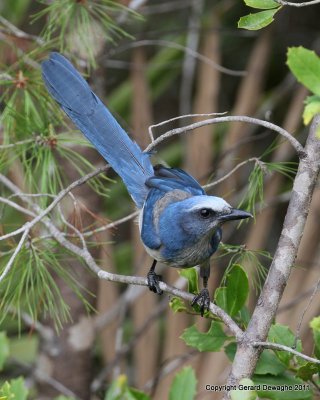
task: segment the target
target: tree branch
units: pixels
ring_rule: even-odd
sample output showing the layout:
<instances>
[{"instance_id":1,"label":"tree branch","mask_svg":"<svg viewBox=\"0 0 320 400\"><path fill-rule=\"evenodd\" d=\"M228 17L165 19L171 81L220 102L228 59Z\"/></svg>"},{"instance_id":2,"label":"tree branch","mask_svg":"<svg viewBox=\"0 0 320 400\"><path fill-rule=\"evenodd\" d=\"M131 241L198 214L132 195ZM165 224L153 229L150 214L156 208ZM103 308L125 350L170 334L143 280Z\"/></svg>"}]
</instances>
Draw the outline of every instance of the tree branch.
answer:
<instances>
[{"instance_id":1,"label":"tree branch","mask_svg":"<svg viewBox=\"0 0 320 400\"><path fill-rule=\"evenodd\" d=\"M313 0L301 3L296 3L283 0L274 0L279 4L284 6L301 7L309 6L313 5L320 4L320 0Z\"/></svg>"},{"instance_id":2,"label":"tree branch","mask_svg":"<svg viewBox=\"0 0 320 400\"><path fill-rule=\"evenodd\" d=\"M153 150L156 146L166 139L175 135L187 133L187 132L207 125L220 123L225 122L245 122L258 125L274 131L278 133L287 139L295 149L300 158L304 158L306 155L305 151L302 145L288 132L282 128L270 122L255 118L244 116L227 116L223 117L218 117L197 122L191 124L186 126L173 129L167 132L159 137L150 144L144 151L149 152Z\"/></svg>"},{"instance_id":3,"label":"tree branch","mask_svg":"<svg viewBox=\"0 0 320 400\"><path fill-rule=\"evenodd\" d=\"M320 115L314 118L304 151L308 155L300 160L299 166L292 190L292 195L288 207L277 249L269 271L269 273L247 329L240 343L239 343L228 380L228 385L237 385L242 378L250 377L253 373L262 348L253 347L251 343L258 342L264 342L267 337L270 327L274 318L293 265L296 257L308 214L313 191L318 177L320 166L320 142L319 137ZM229 398L229 394L225 394L225 399Z\"/></svg>"},{"instance_id":4,"label":"tree branch","mask_svg":"<svg viewBox=\"0 0 320 400\"><path fill-rule=\"evenodd\" d=\"M254 348L255 347L261 347L270 349L275 350L286 351L290 353L300 357L308 361L313 363L320 364L320 360L308 356L290 347L276 343L268 342L261 342L257 341L253 343Z\"/></svg>"},{"instance_id":5,"label":"tree branch","mask_svg":"<svg viewBox=\"0 0 320 400\"><path fill-rule=\"evenodd\" d=\"M233 76L243 76L248 73L245 71L240 71L232 70L228 68L222 66L216 63L210 59L197 52L178 43L166 40L154 40L146 39L148 40L143 40L132 42L128 45L121 46L121 47L116 49L111 52L109 52L109 56L120 52L129 49L127 48L132 48L144 46L155 46L155 45L177 49L182 51L191 55L202 62L206 63L216 69L222 73L227 74Z\"/></svg>"}]
</instances>

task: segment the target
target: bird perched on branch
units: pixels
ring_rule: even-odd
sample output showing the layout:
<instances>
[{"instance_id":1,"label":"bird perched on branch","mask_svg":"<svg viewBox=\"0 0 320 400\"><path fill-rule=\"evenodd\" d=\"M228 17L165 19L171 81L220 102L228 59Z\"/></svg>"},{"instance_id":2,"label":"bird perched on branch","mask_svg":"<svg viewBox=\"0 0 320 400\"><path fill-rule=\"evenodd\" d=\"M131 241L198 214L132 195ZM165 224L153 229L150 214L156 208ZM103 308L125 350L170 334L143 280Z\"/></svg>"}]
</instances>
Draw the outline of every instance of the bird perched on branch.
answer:
<instances>
[{"instance_id":1,"label":"bird perched on branch","mask_svg":"<svg viewBox=\"0 0 320 400\"><path fill-rule=\"evenodd\" d=\"M227 221L248 218L251 214L233 208L221 198L207 195L198 182L186 172L177 168L167 168L161 165L152 166L150 159L150 154L143 152L137 144L131 140L99 98L94 94L85 80L67 59L59 53L52 53L49 59L42 63L42 76L49 92L73 122L119 175L140 212L139 223L141 238L146 250L154 260L147 276L148 285L151 291L162 294L159 284L161 277L154 271L158 261L171 267L184 268L200 266L200 274L203 279L203 289L194 298L192 304L199 304L202 315L209 308L210 300L207 284L210 273L209 259L217 249L222 236L221 226Z\"/></svg>"}]
</instances>

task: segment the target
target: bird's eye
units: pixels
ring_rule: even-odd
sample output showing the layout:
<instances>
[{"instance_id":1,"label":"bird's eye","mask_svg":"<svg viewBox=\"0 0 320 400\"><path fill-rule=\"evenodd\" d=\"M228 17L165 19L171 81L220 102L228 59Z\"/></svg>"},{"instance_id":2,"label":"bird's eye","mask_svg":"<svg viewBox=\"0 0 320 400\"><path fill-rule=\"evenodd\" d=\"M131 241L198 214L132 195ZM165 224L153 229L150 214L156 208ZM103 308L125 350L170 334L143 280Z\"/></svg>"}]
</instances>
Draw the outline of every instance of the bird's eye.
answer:
<instances>
[{"instance_id":1,"label":"bird's eye","mask_svg":"<svg viewBox=\"0 0 320 400\"><path fill-rule=\"evenodd\" d=\"M212 210L207 208L204 208L200 210L200 216L205 219L208 218L213 215L213 211Z\"/></svg>"}]
</instances>

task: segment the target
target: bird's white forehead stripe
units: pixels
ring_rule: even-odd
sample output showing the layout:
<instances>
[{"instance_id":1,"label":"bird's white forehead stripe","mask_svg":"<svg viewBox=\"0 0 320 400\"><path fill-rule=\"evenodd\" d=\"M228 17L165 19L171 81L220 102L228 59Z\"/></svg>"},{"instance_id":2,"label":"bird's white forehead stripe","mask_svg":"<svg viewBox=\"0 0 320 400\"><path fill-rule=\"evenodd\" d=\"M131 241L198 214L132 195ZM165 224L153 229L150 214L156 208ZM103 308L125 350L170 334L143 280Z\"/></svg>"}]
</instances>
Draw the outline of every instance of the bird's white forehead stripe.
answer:
<instances>
[{"instance_id":1,"label":"bird's white forehead stripe","mask_svg":"<svg viewBox=\"0 0 320 400\"><path fill-rule=\"evenodd\" d=\"M231 207L226 201L221 198L212 196L208 197L204 196L203 200L200 197L197 201L197 204L193 206L190 210L198 210L202 208L209 208L217 212L221 212L227 210L229 210Z\"/></svg>"}]
</instances>

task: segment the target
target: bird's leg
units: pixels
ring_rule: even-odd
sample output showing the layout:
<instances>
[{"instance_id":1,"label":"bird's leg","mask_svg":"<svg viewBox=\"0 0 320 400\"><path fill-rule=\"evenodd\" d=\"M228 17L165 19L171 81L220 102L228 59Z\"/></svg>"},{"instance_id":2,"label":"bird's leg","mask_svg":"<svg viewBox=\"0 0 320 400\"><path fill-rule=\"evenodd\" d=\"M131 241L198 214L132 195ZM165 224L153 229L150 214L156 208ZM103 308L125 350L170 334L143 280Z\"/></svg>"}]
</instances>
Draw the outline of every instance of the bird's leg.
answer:
<instances>
[{"instance_id":1,"label":"bird's leg","mask_svg":"<svg viewBox=\"0 0 320 400\"><path fill-rule=\"evenodd\" d=\"M147 275L148 286L150 290L159 295L160 295L164 292L160 289L159 283L162 279L162 276L155 273L155 269L157 262L157 260L154 260L150 269Z\"/></svg>"},{"instance_id":2,"label":"bird's leg","mask_svg":"<svg viewBox=\"0 0 320 400\"><path fill-rule=\"evenodd\" d=\"M198 295L195 296L192 301L191 305L193 306L196 304L200 306L200 311L202 318L203 316L205 311L208 311L210 306L210 297L208 289L207 290L208 279L210 275L210 266L209 262L206 262L206 263L200 266L200 276L202 277L203 281L203 288Z\"/></svg>"}]
</instances>

